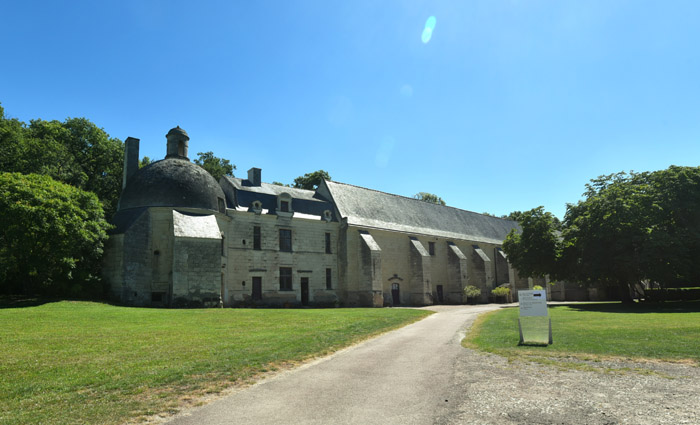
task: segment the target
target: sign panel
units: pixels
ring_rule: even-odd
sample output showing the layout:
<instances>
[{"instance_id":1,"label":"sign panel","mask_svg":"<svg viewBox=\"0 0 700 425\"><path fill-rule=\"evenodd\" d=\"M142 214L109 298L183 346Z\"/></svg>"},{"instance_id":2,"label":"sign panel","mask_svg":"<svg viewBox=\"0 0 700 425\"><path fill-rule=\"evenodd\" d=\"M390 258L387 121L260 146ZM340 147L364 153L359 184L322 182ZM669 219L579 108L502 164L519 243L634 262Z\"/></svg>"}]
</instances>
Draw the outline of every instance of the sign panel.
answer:
<instances>
[{"instance_id":1,"label":"sign panel","mask_svg":"<svg viewBox=\"0 0 700 425\"><path fill-rule=\"evenodd\" d=\"M520 316L547 316L548 314L547 307L546 290L523 290L518 292Z\"/></svg>"}]
</instances>

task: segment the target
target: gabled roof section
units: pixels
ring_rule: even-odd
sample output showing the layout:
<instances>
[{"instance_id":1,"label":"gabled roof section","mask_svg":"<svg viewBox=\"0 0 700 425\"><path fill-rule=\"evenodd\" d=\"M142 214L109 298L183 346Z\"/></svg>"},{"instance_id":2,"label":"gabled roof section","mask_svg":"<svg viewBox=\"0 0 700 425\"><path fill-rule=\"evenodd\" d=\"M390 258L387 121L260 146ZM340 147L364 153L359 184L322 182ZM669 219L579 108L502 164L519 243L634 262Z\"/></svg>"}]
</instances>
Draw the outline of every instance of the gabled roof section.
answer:
<instances>
[{"instance_id":1,"label":"gabled roof section","mask_svg":"<svg viewBox=\"0 0 700 425\"><path fill-rule=\"evenodd\" d=\"M315 197L315 191L311 190L300 189L266 183L261 183L261 186L255 186L249 185L247 180L239 178L234 178L226 176L224 177L238 190L263 194L276 196L282 193L289 193L293 199L302 199L310 201L324 202L324 200Z\"/></svg>"},{"instance_id":2,"label":"gabled roof section","mask_svg":"<svg viewBox=\"0 0 700 425\"><path fill-rule=\"evenodd\" d=\"M417 234L433 235L452 239L501 244L511 229L519 227L516 222L446 206L437 205L415 199L332 181L325 181L327 188L342 218L347 219L347 224L368 228L382 229Z\"/></svg>"}]
</instances>

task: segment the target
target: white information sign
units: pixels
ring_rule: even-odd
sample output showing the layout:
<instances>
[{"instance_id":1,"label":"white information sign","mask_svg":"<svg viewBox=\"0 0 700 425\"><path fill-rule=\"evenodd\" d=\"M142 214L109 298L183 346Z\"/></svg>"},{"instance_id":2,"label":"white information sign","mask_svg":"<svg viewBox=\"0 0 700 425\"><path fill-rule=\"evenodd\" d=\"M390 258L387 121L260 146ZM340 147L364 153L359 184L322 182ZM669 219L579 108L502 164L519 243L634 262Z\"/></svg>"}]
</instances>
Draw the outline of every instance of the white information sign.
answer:
<instances>
[{"instance_id":1,"label":"white information sign","mask_svg":"<svg viewBox=\"0 0 700 425\"><path fill-rule=\"evenodd\" d=\"M522 290L518 292L520 316L548 316L547 306L546 291L544 290Z\"/></svg>"}]
</instances>

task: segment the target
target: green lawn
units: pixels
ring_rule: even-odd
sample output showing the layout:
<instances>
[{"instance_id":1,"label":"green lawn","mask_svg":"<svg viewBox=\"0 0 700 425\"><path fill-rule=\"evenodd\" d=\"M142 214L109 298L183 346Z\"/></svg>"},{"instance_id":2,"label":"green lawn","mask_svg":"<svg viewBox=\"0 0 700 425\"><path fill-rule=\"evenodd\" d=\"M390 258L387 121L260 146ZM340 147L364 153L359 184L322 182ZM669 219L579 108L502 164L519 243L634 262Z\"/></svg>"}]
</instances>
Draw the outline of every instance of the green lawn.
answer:
<instances>
[{"instance_id":1,"label":"green lawn","mask_svg":"<svg viewBox=\"0 0 700 425\"><path fill-rule=\"evenodd\" d=\"M619 303L574 304L549 306L553 332L553 345L544 347L518 346L518 308L500 310L481 317L471 330L463 345L514 358L518 357L533 358L574 356L580 358L596 359L603 357L615 357L655 359L670 361L688 361L700 365L700 302L686 302L655 305L638 304L631 306L624 306Z\"/></svg>"},{"instance_id":2,"label":"green lawn","mask_svg":"<svg viewBox=\"0 0 700 425\"><path fill-rule=\"evenodd\" d=\"M235 382L243 382L260 373L288 364L333 351L375 334L410 323L427 315L427 311L402 309L335 309L313 310L217 309L175 310L115 307L98 303L62 301L33 307L0 309L0 424L18 424L121 423L131 418L174 410L187 395L215 392Z\"/></svg>"}]
</instances>

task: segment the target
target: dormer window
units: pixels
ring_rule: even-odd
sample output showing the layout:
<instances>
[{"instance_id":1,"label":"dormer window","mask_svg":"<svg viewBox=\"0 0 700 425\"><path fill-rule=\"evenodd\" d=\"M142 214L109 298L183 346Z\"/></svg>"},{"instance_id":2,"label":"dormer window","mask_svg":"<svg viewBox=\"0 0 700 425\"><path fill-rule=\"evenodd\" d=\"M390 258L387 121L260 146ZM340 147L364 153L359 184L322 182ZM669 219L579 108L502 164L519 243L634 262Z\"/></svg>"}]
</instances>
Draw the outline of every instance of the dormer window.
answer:
<instances>
[{"instance_id":1,"label":"dormer window","mask_svg":"<svg viewBox=\"0 0 700 425\"><path fill-rule=\"evenodd\" d=\"M262 202L258 200L256 200L251 203L251 210L256 214L261 214L262 210Z\"/></svg>"},{"instance_id":2,"label":"dormer window","mask_svg":"<svg viewBox=\"0 0 700 425\"><path fill-rule=\"evenodd\" d=\"M330 210L325 210L322 217L326 222L330 222L332 219L332 214Z\"/></svg>"},{"instance_id":3,"label":"dormer window","mask_svg":"<svg viewBox=\"0 0 700 425\"><path fill-rule=\"evenodd\" d=\"M287 217L292 217L294 212L292 205L292 196L288 193L280 193L277 198L277 212L276 210L278 216Z\"/></svg>"}]
</instances>

